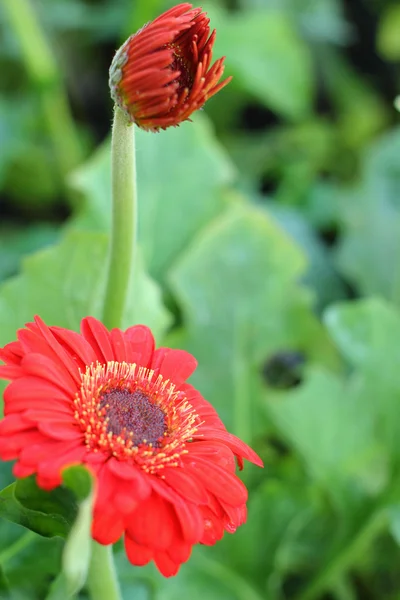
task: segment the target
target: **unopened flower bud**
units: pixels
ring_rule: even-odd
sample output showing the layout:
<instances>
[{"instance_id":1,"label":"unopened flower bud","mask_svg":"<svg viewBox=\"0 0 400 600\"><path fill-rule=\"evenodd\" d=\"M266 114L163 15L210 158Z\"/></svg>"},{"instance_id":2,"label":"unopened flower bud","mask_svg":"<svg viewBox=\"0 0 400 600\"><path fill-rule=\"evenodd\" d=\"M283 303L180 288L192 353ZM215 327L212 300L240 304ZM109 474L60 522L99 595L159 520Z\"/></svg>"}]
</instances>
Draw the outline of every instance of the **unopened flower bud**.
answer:
<instances>
[{"instance_id":1,"label":"unopened flower bud","mask_svg":"<svg viewBox=\"0 0 400 600\"><path fill-rule=\"evenodd\" d=\"M193 112L203 106L207 99L215 94L230 81L231 76L219 83L224 69L224 57L218 59L211 65L213 46L216 34L215 29L210 35L209 20L201 8L192 8L191 4L183 3L167 11L131 36L116 53L110 69L110 87L112 97L118 107L123 110L129 120L145 130L154 131L177 125L188 119Z\"/></svg>"}]
</instances>

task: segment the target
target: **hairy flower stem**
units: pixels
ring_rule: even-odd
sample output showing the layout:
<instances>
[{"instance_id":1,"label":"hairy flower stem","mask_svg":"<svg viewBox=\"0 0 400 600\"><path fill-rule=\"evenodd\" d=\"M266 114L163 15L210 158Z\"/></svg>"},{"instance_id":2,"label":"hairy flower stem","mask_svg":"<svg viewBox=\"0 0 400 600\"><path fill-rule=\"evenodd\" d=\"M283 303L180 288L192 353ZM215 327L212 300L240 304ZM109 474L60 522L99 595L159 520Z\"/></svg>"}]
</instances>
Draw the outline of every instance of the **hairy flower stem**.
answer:
<instances>
[{"instance_id":1,"label":"hairy flower stem","mask_svg":"<svg viewBox=\"0 0 400 600\"><path fill-rule=\"evenodd\" d=\"M113 553L112 546L103 546L92 540L92 553L87 582L87 587L91 600L122 600L121 594L113 560Z\"/></svg>"},{"instance_id":2,"label":"hairy flower stem","mask_svg":"<svg viewBox=\"0 0 400 600\"><path fill-rule=\"evenodd\" d=\"M126 303L133 264L135 258L137 211L136 176L134 141L134 127L129 125L126 116L118 107L115 108L112 135L112 225L110 254L104 304L103 321L107 328L121 327L123 315Z\"/></svg>"},{"instance_id":3,"label":"hairy flower stem","mask_svg":"<svg viewBox=\"0 0 400 600\"><path fill-rule=\"evenodd\" d=\"M33 84L36 88L41 101L43 113L58 165L59 175L63 185L66 174L80 163L83 156L81 144L70 111L62 80L61 72L54 59L54 54L49 46L45 35L41 28L30 0L3 0L3 5L10 27L18 41L25 68Z\"/></svg>"}]
</instances>

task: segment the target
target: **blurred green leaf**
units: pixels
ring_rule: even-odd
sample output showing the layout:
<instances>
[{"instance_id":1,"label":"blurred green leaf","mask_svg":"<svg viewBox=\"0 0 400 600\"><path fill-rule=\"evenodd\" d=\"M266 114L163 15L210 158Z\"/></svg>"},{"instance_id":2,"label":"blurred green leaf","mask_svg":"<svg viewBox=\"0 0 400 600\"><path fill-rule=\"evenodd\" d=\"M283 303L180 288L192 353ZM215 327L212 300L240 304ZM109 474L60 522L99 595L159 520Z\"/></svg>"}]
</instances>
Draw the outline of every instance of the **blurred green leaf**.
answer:
<instances>
[{"instance_id":1,"label":"blurred green leaf","mask_svg":"<svg viewBox=\"0 0 400 600\"><path fill-rule=\"evenodd\" d=\"M38 487L33 476L18 480L0 492L0 516L13 522L21 525L45 537L61 536L65 537L76 515L76 505L73 494L62 488L57 488L51 492L46 492Z\"/></svg>"},{"instance_id":2,"label":"blurred green leaf","mask_svg":"<svg viewBox=\"0 0 400 600\"><path fill-rule=\"evenodd\" d=\"M48 323L77 330L81 319L86 315L100 316L106 272L107 235L98 233L71 232L56 246L42 251L24 260L22 275L4 283L0 289L0 343L5 343L15 339L17 329L38 314ZM152 327L156 335L160 335L168 323L169 318L161 302L160 293L156 285L151 281L138 263L125 316L125 327L141 321Z\"/></svg>"},{"instance_id":3,"label":"blurred green leaf","mask_svg":"<svg viewBox=\"0 0 400 600\"><path fill-rule=\"evenodd\" d=\"M4 573L3 569L0 564L0 596L1 600L11 600L11 589L10 591L9 583Z\"/></svg>"},{"instance_id":4,"label":"blurred green leaf","mask_svg":"<svg viewBox=\"0 0 400 600\"><path fill-rule=\"evenodd\" d=\"M229 211L203 231L171 272L169 282L183 311L185 330L173 338L173 343L184 346L198 358L199 365L192 379L208 400L214 404L228 428L249 442L254 432L259 433L266 427L261 406L261 369L267 359L276 352L286 350L301 351L318 361L331 363L334 359L332 349L318 323L312 315L308 296L296 282L304 270L305 262L301 253L280 228L261 211L244 206Z\"/></svg>"},{"instance_id":5,"label":"blurred green leaf","mask_svg":"<svg viewBox=\"0 0 400 600\"><path fill-rule=\"evenodd\" d=\"M357 368L359 387L364 388L363 408L362 413L371 415L375 423L374 430L370 436L370 445L377 437L387 450L387 461L400 461L400 448L398 442L400 435L400 423L397 417L400 407L400 386L399 371L400 352L396 340L400 333L400 316L394 308L379 300L371 299L331 307L327 312L325 320L330 332L342 353L349 362ZM357 420L357 431L360 427L360 416Z\"/></svg>"},{"instance_id":6,"label":"blurred green leaf","mask_svg":"<svg viewBox=\"0 0 400 600\"><path fill-rule=\"evenodd\" d=\"M325 488L329 495L343 507L343 499L347 499L347 490L352 477L366 493L380 491L387 481L387 467L374 433L375 424L374 415L371 409L373 398L365 395L366 390L355 380L347 383L322 368L310 367L304 384L300 387L278 396L267 403L266 408L281 435L294 447L303 461L310 476ZM353 428L356 421L358 428Z\"/></svg>"},{"instance_id":7,"label":"blurred green leaf","mask_svg":"<svg viewBox=\"0 0 400 600\"><path fill-rule=\"evenodd\" d=\"M267 210L284 229L288 233L296 240L306 255L308 260L308 269L303 278L303 282L315 292L318 300L318 309L321 309L330 303L346 297L344 286L337 273L335 272L330 254L317 237L314 231L307 221L300 212L292 208L283 206L276 203L267 203Z\"/></svg>"},{"instance_id":8,"label":"blurred green leaf","mask_svg":"<svg viewBox=\"0 0 400 600\"><path fill-rule=\"evenodd\" d=\"M135 128L139 202L139 238L145 262L150 273L158 279L163 279L167 268L192 239L193 235L223 209L224 204L219 193L220 189L232 180L232 167L221 148L214 139L210 125L204 117L197 116L194 123L184 123L177 129L173 128L156 135ZM107 142L86 164L71 177L71 185L85 196L84 206L80 201L76 219L72 220L72 226L91 230L95 228L108 230L111 214L110 148Z\"/></svg>"},{"instance_id":9,"label":"blurred green leaf","mask_svg":"<svg viewBox=\"0 0 400 600\"><path fill-rule=\"evenodd\" d=\"M343 192L340 215L343 222L344 233L337 252L337 266L351 282L357 285L361 293L366 295L377 294L400 306L400 280L398 272L393 266L400 256L400 163L398 159L400 151L400 129L397 128L371 145L363 160L361 181L357 187L349 193Z\"/></svg>"},{"instance_id":10,"label":"blurred green leaf","mask_svg":"<svg viewBox=\"0 0 400 600\"><path fill-rule=\"evenodd\" d=\"M215 56L226 56L226 74L235 76L235 81L267 106L282 116L297 119L305 116L310 112L313 94L313 78L311 57L306 45L297 33L290 17L281 10L249 10L233 13L223 13L208 5L204 7L209 14L213 25L218 31L215 46ZM222 93L229 94L228 89Z\"/></svg>"},{"instance_id":11,"label":"blurred green leaf","mask_svg":"<svg viewBox=\"0 0 400 600\"><path fill-rule=\"evenodd\" d=\"M381 15L377 37L377 48L379 53L387 60L397 62L400 58L400 41L399 37L400 23L400 6L396 4L388 4L383 10Z\"/></svg>"},{"instance_id":12,"label":"blurred green leaf","mask_svg":"<svg viewBox=\"0 0 400 600\"><path fill-rule=\"evenodd\" d=\"M62 544L62 540L59 538L48 539L32 534L33 538L23 547L11 557L7 561L4 569L12 591L12 600L41 600L45 598L48 592L49 585L58 573L60 566ZM67 600L65 595L62 600Z\"/></svg>"},{"instance_id":13,"label":"blurred green leaf","mask_svg":"<svg viewBox=\"0 0 400 600\"><path fill-rule=\"evenodd\" d=\"M0 281L17 273L21 259L25 254L29 254L53 243L57 240L59 232L59 228L44 223L33 226L20 226L11 223L3 224L0 225Z\"/></svg>"}]
</instances>

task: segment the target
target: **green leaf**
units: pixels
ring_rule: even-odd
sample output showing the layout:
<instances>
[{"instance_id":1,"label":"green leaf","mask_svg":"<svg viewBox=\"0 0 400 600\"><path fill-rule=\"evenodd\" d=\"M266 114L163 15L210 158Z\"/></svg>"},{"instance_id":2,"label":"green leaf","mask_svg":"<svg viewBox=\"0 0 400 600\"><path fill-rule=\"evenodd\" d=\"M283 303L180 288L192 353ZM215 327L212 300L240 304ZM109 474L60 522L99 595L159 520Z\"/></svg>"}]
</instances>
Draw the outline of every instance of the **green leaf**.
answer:
<instances>
[{"instance_id":1,"label":"green leaf","mask_svg":"<svg viewBox=\"0 0 400 600\"><path fill-rule=\"evenodd\" d=\"M400 6L395 4L389 4L384 9L381 15L377 36L377 48L379 53L387 60L397 62L400 58L400 42L399 38L400 22Z\"/></svg>"},{"instance_id":2,"label":"green leaf","mask_svg":"<svg viewBox=\"0 0 400 600\"><path fill-rule=\"evenodd\" d=\"M322 368L309 368L305 383L300 387L270 400L266 405L268 413L273 420L278 431L293 447L303 461L310 476L320 485L324 486L329 495L342 504L343 498L347 498L347 490L351 480L357 481L357 485L366 494L379 492L387 482L388 472L385 457L376 437L374 414L371 408L374 398L357 379L346 382Z\"/></svg>"},{"instance_id":3,"label":"green leaf","mask_svg":"<svg viewBox=\"0 0 400 600\"><path fill-rule=\"evenodd\" d=\"M228 428L247 441L251 440L253 431L259 433L265 430L265 419L261 404L262 383L260 373L265 361L279 351L300 351L320 362L333 360L332 349L311 311L308 297L296 282L306 266L301 252L269 217L261 211L243 206L229 211L201 234L171 272L170 285L183 310L185 330L171 339L171 343L187 348L200 362L192 379L193 383L217 409Z\"/></svg>"},{"instance_id":4,"label":"green leaf","mask_svg":"<svg viewBox=\"0 0 400 600\"><path fill-rule=\"evenodd\" d=\"M0 286L0 345L15 339L17 329L33 319L35 314L39 314L47 324L78 330L81 318L88 315L100 317L105 283L107 251L107 235L99 233L69 232L58 245L35 254L24 260L22 274ZM138 322L142 322L152 327L155 334L159 335L168 324L169 318L162 304L159 290L143 271L139 263L135 272L135 279L131 284L131 289L124 321L126 327Z\"/></svg>"},{"instance_id":5,"label":"green leaf","mask_svg":"<svg viewBox=\"0 0 400 600\"><path fill-rule=\"evenodd\" d=\"M56 241L59 234L58 228L48 225L44 223L33 226L18 226L9 222L0 225L0 281L14 274L18 271L20 262L24 255L35 251Z\"/></svg>"},{"instance_id":6,"label":"green leaf","mask_svg":"<svg viewBox=\"0 0 400 600\"><path fill-rule=\"evenodd\" d=\"M67 489L59 487L48 493L37 486L34 476L28 478L20 479L7 487L0 492L0 516L6 519L23 526L45 537L66 536L76 516L77 507L74 495Z\"/></svg>"},{"instance_id":7,"label":"green leaf","mask_svg":"<svg viewBox=\"0 0 400 600\"><path fill-rule=\"evenodd\" d=\"M62 547L62 540L59 538L46 539L39 536L34 536L30 543L23 548L6 562L4 569L12 591L12 600L37 600L46 598L49 588L50 582L57 576L60 566ZM57 600L67 600L65 595Z\"/></svg>"},{"instance_id":8,"label":"green leaf","mask_svg":"<svg viewBox=\"0 0 400 600\"><path fill-rule=\"evenodd\" d=\"M281 10L250 10L233 13L222 13L209 5L205 6L213 24L218 28L214 56L226 56L226 73L235 77L235 81L267 106L285 117L298 119L310 113L313 93L313 79L311 57L307 47L296 31L291 18ZM251 38L250 44L249 31Z\"/></svg>"},{"instance_id":9,"label":"green leaf","mask_svg":"<svg viewBox=\"0 0 400 600\"><path fill-rule=\"evenodd\" d=\"M232 167L221 148L215 141L210 125L204 117L197 115L193 123L184 123L177 129L172 128L157 135L135 129L139 203L139 239L145 263L151 275L163 280L167 268L192 239L194 234L220 212L225 205L218 190L232 180ZM108 141L94 155L87 164L73 174L70 181L73 188L85 196L86 202L79 201L79 208L71 226L92 230L95 228L108 231L110 224L111 208L110 149Z\"/></svg>"},{"instance_id":10,"label":"green leaf","mask_svg":"<svg viewBox=\"0 0 400 600\"><path fill-rule=\"evenodd\" d=\"M59 536L67 537L62 556L62 574L51 587L48 598L69 598L78 592L85 582L90 559L92 510L93 495L92 488L92 478L85 467L76 465L63 470L63 485L49 492L44 491L38 487L33 477L18 480L0 492L0 516L19 524L42 536L49 537ZM19 541L14 544L19 550Z\"/></svg>"},{"instance_id":11,"label":"green leaf","mask_svg":"<svg viewBox=\"0 0 400 600\"><path fill-rule=\"evenodd\" d=\"M398 158L400 151L400 127L376 141L369 149L362 164L362 179L352 195L343 194L342 215L344 234L337 253L337 263L339 268L350 281L356 285L363 295L379 295L400 306L400 278L397 269L392 268L400 256L400 168Z\"/></svg>"},{"instance_id":12,"label":"green leaf","mask_svg":"<svg viewBox=\"0 0 400 600\"><path fill-rule=\"evenodd\" d=\"M308 260L308 269L303 278L303 282L315 292L318 299L318 308L320 309L332 302L347 297L343 284L334 269L330 254L320 241L312 228L307 221L298 210L275 203L267 203L267 210L278 222L299 244L306 255Z\"/></svg>"},{"instance_id":13,"label":"green leaf","mask_svg":"<svg viewBox=\"0 0 400 600\"><path fill-rule=\"evenodd\" d=\"M0 566L0 596L1 600L11 600L11 592L7 578L1 565Z\"/></svg>"},{"instance_id":14,"label":"green leaf","mask_svg":"<svg viewBox=\"0 0 400 600\"><path fill-rule=\"evenodd\" d=\"M327 311L325 321L331 334L343 355L357 370L359 385L364 387L366 391L363 413L369 412L376 421L376 434L387 449L388 459L400 460L400 450L398 442L400 434L400 423L398 417L400 406L400 386L399 373L400 351L397 342L400 331L400 313L382 300L370 299L339 305L331 308Z\"/></svg>"}]
</instances>

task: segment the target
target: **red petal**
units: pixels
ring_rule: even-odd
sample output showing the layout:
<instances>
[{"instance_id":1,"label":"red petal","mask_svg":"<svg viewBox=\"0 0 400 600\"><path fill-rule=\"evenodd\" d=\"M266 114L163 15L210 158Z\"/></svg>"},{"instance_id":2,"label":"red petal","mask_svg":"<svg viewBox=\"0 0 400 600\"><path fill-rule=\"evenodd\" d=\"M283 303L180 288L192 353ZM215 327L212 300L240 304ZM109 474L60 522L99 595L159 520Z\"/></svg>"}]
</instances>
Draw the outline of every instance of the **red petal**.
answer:
<instances>
[{"instance_id":1,"label":"red petal","mask_svg":"<svg viewBox=\"0 0 400 600\"><path fill-rule=\"evenodd\" d=\"M72 404L71 396L61 390L45 380L36 377L26 376L14 381L8 385L4 392L4 400L5 404L4 409L5 414L23 411L27 409L45 409L54 408L62 410L65 408L71 410Z\"/></svg>"},{"instance_id":2,"label":"red petal","mask_svg":"<svg viewBox=\"0 0 400 600\"><path fill-rule=\"evenodd\" d=\"M2 420L0 422L0 436L5 436L26 430L32 428L32 423L26 421L22 415L20 413L7 416Z\"/></svg>"},{"instance_id":3,"label":"red petal","mask_svg":"<svg viewBox=\"0 0 400 600\"><path fill-rule=\"evenodd\" d=\"M83 442L83 434L78 425L72 422L59 421L54 417L52 421L44 421L38 423L38 428L41 432L50 437L55 439L68 441L71 440L77 440L81 437Z\"/></svg>"},{"instance_id":4,"label":"red petal","mask_svg":"<svg viewBox=\"0 0 400 600\"><path fill-rule=\"evenodd\" d=\"M44 439L44 435L33 429L0 438L0 456L2 460L11 460L17 458L21 450L26 447L32 445L39 443Z\"/></svg>"},{"instance_id":5,"label":"red petal","mask_svg":"<svg viewBox=\"0 0 400 600\"><path fill-rule=\"evenodd\" d=\"M18 462L13 465L13 475L17 478L24 478L29 476L35 474L36 470L36 468L31 466L28 466L20 462Z\"/></svg>"},{"instance_id":6,"label":"red petal","mask_svg":"<svg viewBox=\"0 0 400 600\"><path fill-rule=\"evenodd\" d=\"M156 551L154 554L154 560L158 568L162 575L168 577L176 575L179 569L180 565L175 563L170 557L167 552Z\"/></svg>"},{"instance_id":7,"label":"red petal","mask_svg":"<svg viewBox=\"0 0 400 600\"><path fill-rule=\"evenodd\" d=\"M193 476L197 476L208 490L223 501L233 506L237 506L246 503L247 499L247 490L243 482L230 472L211 462L196 456L186 467Z\"/></svg>"},{"instance_id":8,"label":"red petal","mask_svg":"<svg viewBox=\"0 0 400 600\"><path fill-rule=\"evenodd\" d=\"M118 541L124 533L124 523L122 517L120 516L113 510L106 509L101 511L94 511L92 526L92 537L99 543L105 545L112 544Z\"/></svg>"},{"instance_id":9,"label":"red petal","mask_svg":"<svg viewBox=\"0 0 400 600\"><path fill-rule=\"evenodd\" d=\"M39 442L23 448L20 455L20 460L28 466L32 466L36 467L39 462L49 457L49 456L56 457L66 453L72 448L76 448L76 442L69 443L51 440L42 436Z\"/></svg>"},{"instance_id":10,"label":"red petal","mask_svg":"<svg viewBox=\"0 0 400 600\"><path fill-rule=\"evenodd\" d=\"M23 358L21 365L26 373L28 375L37 377L45 380L67 392L68 392L73 398L78 389L76 382L71 377L67 370L62 368L59 364L54 362L53 360L41 354L31 353Z\"/></svg>"},{"instance_id":11,"label":"red petal","mask_svg":"<svg viewBox=\"0 0 400 600\"><path fill-rule=\"evenodd\" d=\"M141 366L149 367L153 354L155 345L154 338L149 328L143 325L137 325L127 329L124 333L127 350L127 361L130 363L135 363Z\"/></svg>"},{"instance_id":12,"label":"red petal","mask_svg":"<svg viewBox=\"0 0 400 600\"><path fill-rule=\"evenodd\" d=\"M172 561L180 565L188 560L190 556L192 548L192 545L180 540L175 540L171 547L167 551L168 554Z\"/></svg>"},{"instance_id":13,"label":"red petal","mask_svg":"<svg viewBox=\"0 0 400 600\"><path fill-rule=\"evenodd\" d=\"M120 329L116 328L110 331L111 341L116 361L121 362L128 362L124 335Z\"/></svg>"},{"instance_id":14,"label":"red petal","mask_svg":"<svg viewBox=\"0 0 400 600\"><path fill-rule=\"evenodd\" d=\"M113 474L122 479L132 481L134 491L137 499L143 500L149 496L152 489L147 477L137 468L125 462L112 458L106 463L113 473Z\"/></svg>"},{"instance_id":15,"label":"red petal","mask_svg":"<svg viewBox=\"0 0 400 600\"><path fill-rule=\"evenodd\" d=\"M23 412L24 418L32 422L36 423L40 421L51 421L56 420L70 423L75 420L72 414L71 407L67 407L59 403L55 403L54 407L50 408L48 403L46 409L29 409Z\"/></svg>"},{"instance_id":16,"label":"red petal","mask_svg":"<svg viewBox=\"0 0 400 600\"><path fill-rule=\"evenodd\" d=\"M171 505L154 492L150 497L140 504L136 510L131 516L127 528L130 537L139 544L156 549L166 549L172 544L175 537L180 537L180 527L175 513Z\"/></svg>"},{"instance_id":17,"label":"red petal","mask_svg":"<svg viewBox=\"0 0 400 600\"><path fill-rule=\"evenodd\" d=\"M177 386L180 386L193 373L197 366L197 361L192 355L185 351L167 348L160 348L154 352L151 368L155 370L157 374L161 374L164 379L168 379Z\"/></svg>"},{"instance_id":18,"label":"red petal","mask_svg":"<svg viewBox=\"0 0 400 600\"><path fill-rule=\"evenodd\" d=\"M38 475L44 478L51 478L55 477L60 473L62 469L71 465L82 463L82 460L87 451L86 447L80 445L64 453L59 456L51 458L43 462L38 465Z\"/></svg>"},{"instance_id":19,"label":"red petal","mask_svg":"<svg viewBox=\"0 0 400 600\"><path fill-rule=\"evenodd\" d=\"M200 541L201 543L209 546L213 545L218 541L222 539L224 532L223 522L207 507L202 507L201 510L203 515L204 523L204 530L203 535Z\"/></svg>"},{"instance_id":20,"label":"red petal","mask_svg":"<svg viewBox=\"0 0 400 600\"><path fill-rule=\"evenodd\" d=\"M19 366L15 365L3 365L1 366L0 367L0 379L11 380L21 377L24 373L23 369Z\"/></svg>"},{"instance_id":21,"label":"red petal","mask_svg":"<svg viewBox=\"0 0 400 600\"><path fill-rule=\"evenodd\" d=\"M84 372L86 366L96 362L97 357L92 347L83 336L74 331L73 331L58 327L50 327L55 337L64 348L79 365Z\"/></svg>"},{"instance_id":22,"label":"red petal","mask_svg":"<svg viewBox=\"0 0 400 600\"><path fill-rule=\"evenodd\" d=\"M206 490L200 481L199 481L179 467L171 468L166 468L163 473L164 475L164 481L169 485L184 498L198 504L206 504L208 495Z\"/></svg>"},{"instance_id":23,"label":"red petal","mask_svg":"<svg viewBox=\"0 0 400 600\"><path fill-rule=\"evenodd\" d=\"M202 439L218 440L226 444L235 454L248 460L258 466L263 467L263 462L259 456L246 444L234 435L226 431L218 430L204 426L202 426L200 430Z\"/></svg>"},{"instance_id":24,"label":"red petal","mask_svg":"<svg viewBox=\"0 0 400 600\"><path fill-rule=\"evenodd\" d=\"M125 548L128 559L133 565L138 566L143 566L148 564L153 557L153 550L149 548L144 547L138 544L127 534L125 536Z\"/></svg>"},{"instance_id":25,"label":"red petal","mask_svg":"<svg viewBox=\"0 0 400 600\"><path fill-rule=\"evenodd\" d=\"M36 478L37 485L42 489L49 491L61 485L62 481L61 474L56 474L52 477L46 477L39 474L38 474Z\"/></svg>"},{"instance_id":26,"label":"red petal","mask_svg":"<svg viewBox=\"0 0 400 600\"><path fill-rule=\"evenodd\" d=\"M168 500L174 507L179 520L184 540L189 543L194 544L198 542L203 532L203 523L200 511L197 505L183 499L169 486L159 479L154 479L152 483L154 490Z\"/></svg>"},{"instance_id":27,"label":"red petal","mask_svg":"<svg viewBox=\"0 0 400 600\"><path fill-rule=\"evenodd\" d=\"M81 321L81 330L82 334L92 347L97 356L97 360L101 363L106 363L115 360L114 352L111 343L111 337L109 332L105 326L98 320L92 317L87 317Z\"/></svg>"},{"instance_id":28,"label":"red petal","mask_svg":"<svg viewBox=\"0 0 400 600\"><path fill-rule=\"evenodd\" d=\"M74 381L78 384L80 383L80 377L79 370L77 365L54 336L50 328L37 316L35 318L35 322L40 331L43 336L64 370L67 371Z\"/></svg>"},{"instance_id":29,"label":"red petal","mask_svg":"<svg viewBox=\"0 0 400 600\"><path fill-rule=\"evenodd\" d=\"M14 341L7 344L4 348L0 348L0 360L4 362L9 365L19 365L21 358L24 354L22 347L19 341Z\"/></svg>"}]
</instances>

